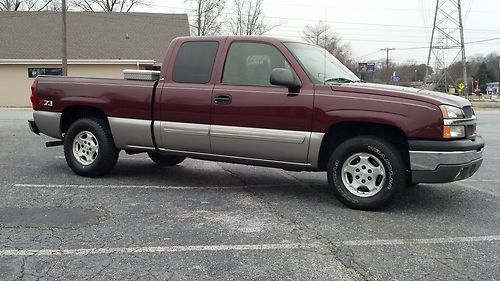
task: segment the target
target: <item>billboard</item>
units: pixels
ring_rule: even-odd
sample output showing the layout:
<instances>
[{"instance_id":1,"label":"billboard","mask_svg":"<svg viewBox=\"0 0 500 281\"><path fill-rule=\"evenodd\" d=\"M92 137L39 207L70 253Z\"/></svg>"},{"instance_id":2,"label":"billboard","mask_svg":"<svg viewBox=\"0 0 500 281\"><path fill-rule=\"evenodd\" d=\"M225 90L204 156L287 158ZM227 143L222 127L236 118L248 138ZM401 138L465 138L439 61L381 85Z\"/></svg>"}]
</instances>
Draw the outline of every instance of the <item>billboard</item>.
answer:
<instances>
[{"instance_id":1,"label":"billboard","mask_svg":"<svg viewBox=\"0 0 500 281\"><path fill-rule=\"evenodd\" d=\"M375 63L358 63L358 72L363 73L372 73L376 71L375 67Z\"/></svg>"},{"instance_id":2,"label":"billboard","mask_svg":"<svg viewBox=\"0 0 500 281\"><path fill-rule=\"evenodd\" d=\"M486 93L489 94L499 94L499 86L500 82L493 82L491 83L487 83L486 89Z\"/></svg>"}]
</instances>

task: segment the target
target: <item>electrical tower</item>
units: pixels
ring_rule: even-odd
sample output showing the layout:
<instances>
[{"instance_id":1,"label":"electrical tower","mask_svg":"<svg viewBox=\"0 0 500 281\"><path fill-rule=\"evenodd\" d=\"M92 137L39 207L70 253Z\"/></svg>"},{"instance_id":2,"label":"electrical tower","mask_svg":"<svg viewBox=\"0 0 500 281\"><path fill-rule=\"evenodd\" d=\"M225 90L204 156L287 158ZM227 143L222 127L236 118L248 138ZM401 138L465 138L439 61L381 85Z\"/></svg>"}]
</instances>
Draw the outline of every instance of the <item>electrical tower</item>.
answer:
<instances>
[{"instance_id":1,"label":"electrical tower","mask_svg":"<svg viewBox=\"0 0 500 281\"><path fill-rule=\"evenodd\" d=\"M446 93L448 90L448 85L453 85L457 88L457 82L446 70L448 66L461 59L463 70L463 81L464 85L463 94L468 95L469 91L467 75L467 69L464 42L463 29L460 0L436 0L436 7L430 45L427 62L426 74L424 80L424 88L428 79L428 71L432 62L434 69L433 81L435 88L444 85Z\"/></svg>"}]
</instances>

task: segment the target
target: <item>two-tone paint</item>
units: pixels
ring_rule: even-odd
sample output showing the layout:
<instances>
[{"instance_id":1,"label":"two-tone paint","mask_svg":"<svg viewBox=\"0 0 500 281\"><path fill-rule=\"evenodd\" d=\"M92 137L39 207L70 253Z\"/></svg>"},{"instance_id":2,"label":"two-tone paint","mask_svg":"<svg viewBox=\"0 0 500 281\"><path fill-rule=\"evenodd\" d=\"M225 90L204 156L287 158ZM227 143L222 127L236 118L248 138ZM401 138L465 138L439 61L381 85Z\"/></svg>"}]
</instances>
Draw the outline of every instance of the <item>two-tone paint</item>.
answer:
<instances>
[{"instance_id":1,"label":"two-tone paint","mask_svg":"<svg viewBox=\"0 0 500 281\"><path fill-rule=\"evenodd\" d=\"M107 118L117 148L135 151L160 151L185 155L198 158L308 170L320 168L319 161L325 135L333 126L343 123L357 123L385 125L401 131L407 140L443 140L443 118L438 106L444 104L460 107L471 105L467 101L438 93L394 86L387 86L363 83L324 85L315 85L280 39L265 37L184 37L175 39L169 46L158 82L126 81L118 79L101 79L54 77L37 77L36 99L50 100L54 103L50 108L34 102L36 126L51 137L62 138L65 131L64 122L77 112L83 117L87 111L97 111ZM285 87L273 86L236 86L221 84L226 54L232 43L243 41L259 42L272 45L282 53L302 83L300 90L291 92ZM210 81L205 84L176 83L171 79L174 60L181 45L186 41L217 41L219 45ZM426 165L417 150L414 162L409 168L421 168ZM231 104L216 104L215 97L226 94L232 98ZM477 151L472 160L481 158Z\"/></svg>"}]
</instances>

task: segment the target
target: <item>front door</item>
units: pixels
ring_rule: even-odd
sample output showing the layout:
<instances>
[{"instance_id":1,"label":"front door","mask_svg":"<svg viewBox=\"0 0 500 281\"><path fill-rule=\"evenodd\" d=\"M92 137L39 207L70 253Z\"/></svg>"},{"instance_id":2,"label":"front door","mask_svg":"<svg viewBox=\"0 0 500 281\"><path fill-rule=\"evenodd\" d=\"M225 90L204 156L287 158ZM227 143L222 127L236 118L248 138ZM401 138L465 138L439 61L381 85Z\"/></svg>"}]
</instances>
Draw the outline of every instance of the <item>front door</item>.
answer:
<instances>
[{"instance_id":1,"label":"front door","mask_svg":"<svg viewBox=\"0 0 500 281\"><path fill-rule=\"evenodd\" d=\"M226 43L227 54L224 69L220 71L221 83L216 83L212 97L212 106L210 136L212 153L240 157L298 163L306 163L311 131L313 96L313 90L302 89L297 93L292 93L285 87L271 85L269 80L272 69L277 68L286 68L293 69L278 48L268 43L260 42L233 41Z\"/></svg>"}]
</instances>

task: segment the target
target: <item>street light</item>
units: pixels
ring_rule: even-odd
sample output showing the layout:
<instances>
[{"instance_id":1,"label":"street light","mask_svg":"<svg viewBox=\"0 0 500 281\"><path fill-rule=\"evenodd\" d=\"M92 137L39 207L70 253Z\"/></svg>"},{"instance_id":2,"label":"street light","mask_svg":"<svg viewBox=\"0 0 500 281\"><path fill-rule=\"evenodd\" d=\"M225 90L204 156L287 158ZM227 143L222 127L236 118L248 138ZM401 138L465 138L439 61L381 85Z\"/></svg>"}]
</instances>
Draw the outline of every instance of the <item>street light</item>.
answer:
<instances>
[{"instance_id":1,"label":"street light","mask_svg":"<svg viewBox=\"0 0 500 281\"><path fill-rule=\"evenodd\" d=\"M414 70L415 74L415 84L416 86L417 78L417 69Z\"/></svg>"}]
</instances>

